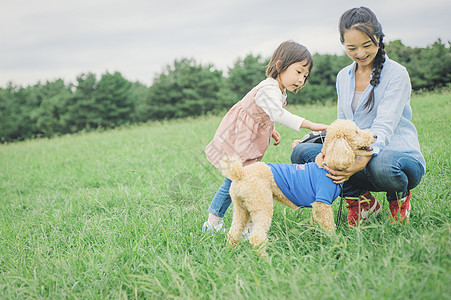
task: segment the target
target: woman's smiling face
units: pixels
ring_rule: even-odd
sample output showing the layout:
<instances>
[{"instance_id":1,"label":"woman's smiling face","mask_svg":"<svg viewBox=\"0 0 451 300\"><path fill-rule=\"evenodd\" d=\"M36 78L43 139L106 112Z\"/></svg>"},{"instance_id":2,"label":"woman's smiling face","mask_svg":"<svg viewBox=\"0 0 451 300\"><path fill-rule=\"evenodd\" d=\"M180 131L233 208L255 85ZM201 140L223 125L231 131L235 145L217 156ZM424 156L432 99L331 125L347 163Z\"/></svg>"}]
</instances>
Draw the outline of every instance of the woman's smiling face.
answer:
<instances>
[{"instance_id":1,"label":"woman's smiling face","mask_svg":"<svg viewBox=\"0 0 451 300\"><path fill-rule=\"evenodd\" d=\"M357 63L361 66L372 66L374 59L376 56L380 46L374 44L370 37L363 32L357 29L353 28L348 30L343 34L345 50L348 56ZM374 36L375 40L378 39Z\"/></svg>"}]
</instances>

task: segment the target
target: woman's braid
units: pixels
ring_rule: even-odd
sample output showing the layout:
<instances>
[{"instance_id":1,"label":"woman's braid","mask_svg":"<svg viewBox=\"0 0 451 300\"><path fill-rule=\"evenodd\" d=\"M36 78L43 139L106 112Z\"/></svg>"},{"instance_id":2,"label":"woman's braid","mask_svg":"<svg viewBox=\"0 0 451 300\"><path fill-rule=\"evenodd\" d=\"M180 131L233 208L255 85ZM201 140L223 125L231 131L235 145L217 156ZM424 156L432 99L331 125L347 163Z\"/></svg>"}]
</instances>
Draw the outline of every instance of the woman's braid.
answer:
<instances>
[{"instance_id":1,"label":"woman's braid","mask_svg":"<svg viewBox=\"0 0 451 300\"><path fill-rule=\"evenodd\" d=\"M374 60L370 83L373 87L370 94L368 99L364 106L364 108L368 108L370 112L373 109L374 105L374 89L379 83L381 74L385 60L385 46L383 42L383 36L380 37L379 46L379 50Z\"/></svg>"}]
</instances>

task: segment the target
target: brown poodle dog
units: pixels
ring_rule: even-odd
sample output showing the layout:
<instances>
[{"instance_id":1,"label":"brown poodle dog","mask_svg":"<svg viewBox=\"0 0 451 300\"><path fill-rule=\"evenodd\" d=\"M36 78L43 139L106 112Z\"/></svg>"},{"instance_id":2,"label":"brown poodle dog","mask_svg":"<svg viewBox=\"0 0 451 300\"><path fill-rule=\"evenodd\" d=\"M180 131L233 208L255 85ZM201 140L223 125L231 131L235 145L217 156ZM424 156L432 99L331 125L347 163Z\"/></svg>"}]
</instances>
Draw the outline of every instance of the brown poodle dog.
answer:
<instances>
[{"instance_id":1,"label":"brown poodle dog","mask_svg":"<svg viewBox=\"0 0 451 300\"><path fill-rule=\"evenodd\" d=\"M288 164L267 164L259 162L243 167L239 159L226 157L221 162L222 174L231 179L230 195L233 203L233 220L228 236L229 243L234 247L250 217L253 223L253 229L249 237L250 244L258 249L259 255L265 258L267 257L266 248L267 233L270 227L273 214L273 199L293 209L300 208L285 195L276 183L273 166L288 165ZM354 161L356 156L372 156L372 149L369 145L375 142L375 136L368 130L361 130L350 120L337 120L328 127L326 137L321 152L316 158L315 163L310 163L309 168L316 168L315 172L325 172L320 177L322 181L327 180L327 184L322 184L315 186L311 196L301 196L303 202L312 207L312 219L328 232L333 233L335 229L333 211L330 204L315 199L322 189L331 188L340 191L339 186L333 183L331 179L325 176L326 172L323 168L325 164L333 169L342 170L348 168ZM303 178L300 183L311 186L315 181ZM303 165L290 165L298 169L303 169ZM304 184L302 180L310 180ZM329 199L330 203L336 198ZM334 195L338 196L336 190Z\"/></svg>"}]
</instances>

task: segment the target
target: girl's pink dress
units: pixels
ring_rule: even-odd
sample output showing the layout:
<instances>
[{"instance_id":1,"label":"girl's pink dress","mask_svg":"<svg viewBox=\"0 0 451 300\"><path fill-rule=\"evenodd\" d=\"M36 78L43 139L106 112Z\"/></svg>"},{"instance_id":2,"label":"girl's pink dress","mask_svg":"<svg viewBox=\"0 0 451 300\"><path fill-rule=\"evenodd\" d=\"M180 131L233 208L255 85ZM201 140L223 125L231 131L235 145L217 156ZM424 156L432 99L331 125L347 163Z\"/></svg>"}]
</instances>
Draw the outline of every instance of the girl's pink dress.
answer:
<instances>
[{"instance_id":1,"label":"girl's pink dress","mask_svg":"<svg viewBox=\"0 0 451 300\"><path fill-rule=\"evenodd\" d=\"M244 166L261 160L270 143L271 136L274 129L274 123L270 118L254 101L255 96L259 90L268 84L256 86L240 101L234 105L224 117L219 126L212 141L207 146L205 150L207 158L217 169L221 170L220 166L220 162L226 154L230 157L236 156L240 157Z\"/></svg>"}]
</instances>

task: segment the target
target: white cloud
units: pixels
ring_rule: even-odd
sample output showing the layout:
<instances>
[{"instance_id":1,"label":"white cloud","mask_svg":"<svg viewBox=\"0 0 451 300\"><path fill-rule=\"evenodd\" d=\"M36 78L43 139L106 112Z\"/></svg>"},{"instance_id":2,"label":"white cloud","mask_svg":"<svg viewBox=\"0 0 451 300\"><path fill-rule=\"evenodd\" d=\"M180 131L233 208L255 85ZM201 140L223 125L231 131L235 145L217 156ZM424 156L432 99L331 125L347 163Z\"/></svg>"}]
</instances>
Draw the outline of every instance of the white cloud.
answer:
<instances>
[{"instance_id":1,"label":"white cloud","mask_svg":"<svg viewBox=\"0 0 451 300\"><path fill-rule=\"evenodd\" d=\"M0 27L9 29L0 31L0 86L5 86L9 80L24 85L59 78L74 82L76 76L84 72L103 73L107 71L120 71L126 78L149 84L154 76L166 65L181 57L193 57L204 63L212 63L223 70L232 65L235 59L250 53L269 56L282 40L293 39L307 46L311 52L328 53L343 53L337 30L338 19L342 12L349 8L361 5L362 1L344 0L340 1L309 1L303 0L269 1L239 1L163 1L133 0L122 1L102 0L37 0L33 1L15 0L0 4ZM451 2L442 0L424 0L400 1L381 0L381 1L363 1L366 5L374 10L381 22L388 40L401 39L406 45L423 47L440 38L445 41L451 40L450 27Z\"/></svg>"}]
</instances>

